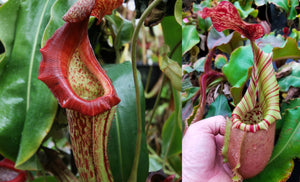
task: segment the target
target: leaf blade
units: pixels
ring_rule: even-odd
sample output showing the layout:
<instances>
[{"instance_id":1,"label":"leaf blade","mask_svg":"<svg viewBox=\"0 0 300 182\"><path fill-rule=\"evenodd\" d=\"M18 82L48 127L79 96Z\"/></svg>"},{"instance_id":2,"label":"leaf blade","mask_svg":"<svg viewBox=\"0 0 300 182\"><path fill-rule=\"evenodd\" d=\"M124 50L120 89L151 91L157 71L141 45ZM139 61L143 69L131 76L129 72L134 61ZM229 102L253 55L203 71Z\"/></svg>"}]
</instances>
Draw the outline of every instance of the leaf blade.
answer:
<instances>
[{"instance_id":1,"label":"leaf blade","mask_svg":"<svg viewBox=\"0 0 300 182\"><path fill-rule=\"evenodd\" d=\"M275 147L274 148L273 153L270 159L269 163L271 163L275 160L279 160L279 159L283 160L287 159L288 160L292 159L295 157L300 157L300 143L298 142L300 138L300 124L299 120L300 116L300 108L299 106L297 107L292 109L288 109L285 111L283 121L284 119L284 124L281 131L279 138Z\"/></svg>"},{"instance_id":2,"label":"leaf blade","mask_svg":"<svg viewBox=\"0 0 300 182\"><path fill-rule=\"evenodd\" d=\"M26 105L24 126L22 131L22 135L19 148L18 155L16 162L16 166L21 165L32 157L49 131L52 125L55 115L57 107L57 103L52 95L49 91L47 87L37 79L38 69L40 60L40 56L39 49L41 47L41 43L42 35L50 17L50 9L55 1L53 0L47 0L42 3L40 2L38 3L33 1L27 3L22 3L22 7L19 16L24 18L21 25L19 24L21 30L23 29L30 30L32 34L28 44L28 49L30 49L29 61L27 69L28 72L21 74L27 76L26 100L25 101ZM41 13L39 19L35 19L31 22L28 18L32 16L32 13ZM26 12L26 9L37 3L38 10L33 10L29 13ZM16 39L22 39L22 33L17 32ZM21 45L20 44L18 48L14 47L16 49L21 49Z\"/></svg>"},{"instance_id":3,"label":"leaf blade","mask_svg":"<svg viewBox=\"0 0 300 182\"><path fill-rule=\"evenodd\" d=\"M296 41L296 40L289 37L288 36L287 40L283 46L284 47L277 47L273 48L273 61L283 60L288 59L299 59L300 57L300 48L299 50L298 45Z\"/></svg>"},{"instance_id":4,"label":"leaf blade","mask_svg":"<svg viewBox=\"0 0 300 182\"><path fill-rule=\"evenodd\" d=\"M20 1L8 1L8 2L1 6L0 9L0 18L1 16L0 22L1 26L0 27L0 42L2 42L4 46L5 52L1 57L0 60L0 77L3 70L4 65L5 65L9 58L10 57L14 41L14 35L16 30L16 26L17 16L20 4ZM11 16L6 16L9 14Z\"/></svg>"},{"instance_id":5,"label":"leaf blade","mask_svg":"<svg viewBox=\"0 0 300 182\"><path fill-rule=\"evenodd\" d=\"M231 85L233 86L230 90L233 98L234 103L236 104L241 100L242 96L242 91L247 81L250 77L252 70L251 68L253 63L253 56L252 51L250 46L243 46L245 47L240 47L233 51L230 58L229 62L223 66L222 71ZM240 60L243 60L243 64L240 64ZM234 72L236 74L231 74Z\"/></svg>"},{"instance_id":6,"label":"leaf blade","mask_svg":"<svg viewBox=\"0 0 300 182\"><path fill-rule=\"evenodd\" d=\"M132 74L131 64L129 62L125 62L118 65L106 65L104 68L112 81L116 91L121 101L117 107L116 120L112 124L111 130L109 134L108 147L108 152L110 165L115 181L127 181L129 177L133 162L136 136L136 129L137 125L136 118L136 112L135 91ZM145 181L148 171L148 164L149 162L147 149L145 133L143 128L141 152L139 163L138 174L138 181ZM140 88L141 94L140 92L142 104L142 113L145 113L144 99L145 100L143 93ZM141 81L139 84L142 89ZM146 118L143 115L142 118ZM127 137L120 137L125 136Z\"/></svg>"},{"instance_id":7,"label":"leaf blade","mask_svg":"<svg viewBox=\"0 0 300 182\"><path fill-rule=\"evenodd\" d=\"M49 19L49 10L55 0L43 1L34 1L21 2L19 10L9 12L4 16L16 16L16 26L14 37L13 36L14 45L11 45L11 54L2 75L0 85L1 91L0 98L2 101L0 104L1 127L0 131L1 145L0 153L15 161L19 153L19 147L22 142L21 140L24 125L25 124L36 129L41 132L33 137L34 143L41 140L46 135L53 120L49 118L48 111L54 109L55 105L55 102L53 97L46 87L41 82L37 80L37 76L40 57L39 50L41 37L46 24ZM23 157L28 159L37 149L36 143L31 145L27 146L29 153L24 154ZM37 119L44 120L47 125L47 127ZM43 13L43 16L35 16L35 15ZM49 102L40 103L40 100ZM9 1L13 3L18 1ZM5 9L1 9L1 11L5 11Z\"/></svg>"},{"instance_id":8,"label":"leaf blade","mask_svg":"<svg viewBox=\"0 0 300 182\"><path fill-rule=\"evenodd\" d=\"M231 116L231 110L228 104L228 102L225 96L221 94L220 94L213 103L209 106L209 110L206 116L204 117L206 118L218 115L221 115L225 117L227 116L227 117Z\"/></svg>"},{"instance_id":9,"label":"leaf blade","mask_svg":"<svg viewBox=\"0 0 300 182\"><path fill-rule=\"evenodd\" d=\"M291 74L285 77L279 79L278 82L278 83L280 87L280 91L285 92L287 92L291 86L296 87L300 87L300 63L294 62L290 62L281 67L278 71L279 71L287 67L290 67L292 70Z\"/></svg>"},{"instance_id":10,"label":"leaf blade","mask_svg":"<svg viewBox=\"0 0 300 182\"><path fill-rule=\"evenodd\" d=\"M183 55L188 51L194 46L201 41L199 37L195 26L191 25L183 25L182 32L182 37L186 37L182 40L182 55Z\"/></svg>"},{"instance_id":11,"label":"leaf blade","mask_svg":"<svg viewBox=\"0 0 300 182\"><path fill-rule=\"evenodd\" d=\"M179 64L181 65L181 52L183 43L182 45L181 42L181 36L178 36L178 34L182 35L182 26L179 25L176 20L174 16L168 16L164 17L161 23L165 44L167 44L169 47L171 51L169 54L170 58L174 60Z\"/></svg>"}]
</instances>

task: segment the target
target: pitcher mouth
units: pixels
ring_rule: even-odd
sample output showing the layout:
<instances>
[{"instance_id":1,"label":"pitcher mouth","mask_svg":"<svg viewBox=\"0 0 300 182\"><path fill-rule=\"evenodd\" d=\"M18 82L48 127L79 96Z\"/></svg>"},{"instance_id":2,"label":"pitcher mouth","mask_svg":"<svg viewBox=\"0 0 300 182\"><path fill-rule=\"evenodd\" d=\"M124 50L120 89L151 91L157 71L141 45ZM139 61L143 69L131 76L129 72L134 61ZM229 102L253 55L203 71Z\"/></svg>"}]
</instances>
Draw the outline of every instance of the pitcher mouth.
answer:
<instances>
[{"instance_id":1,"label":"pitcher mouth","mask_svg":"<svg viewBox=\"0 0 300 182\"><path fill-rule=\"evenodd\" d=\"M252 110L246 113L241 116L240 116L236 114L232 114L232 118L233 120L237 119L241 121L243 123L247 125L253 125L257 124L263 120L263 112L260 105L258 103Z\"/></svg>"},{"instance_id":2,"label":"pitcher mouth","mask_svg":"<svg viewBox=\"0 0 300 182\"><path fill-rule=\"evenodd\" d=\"M231 116L232 126L233 128L237 128L246 131L255 132L260 130L261 129L267 130L269 126L277 120L281 116L277 116L280 110L276 108L276 104L272 105L267 105L271 103L264 103L266 102L260 103L256 103L256 104L253 109L252 109L248 111L244 109L245 102L240 102L238 108L237 106ZM268 106L263 107L264 104ZM277 107L279 107L278 105L277 103Z\"/></svg>"},{"instance_id":3,"label":"pitcher mouth","mask_svg":"<svg viewBox=\"0 0 300 182\"><path fill-rule=\"evenodd\" d=\"M240 116L236 114L232 114L232 117L233 127L238 128L243 128L244 131L249 131L253 132L257 131L261 128L263 128L259 125L267 125L266 127L270 126L270 122L266 121L268 120L263 119L263 112L260 106L261 105L257 105L253 108L254 109L250 111L241 116Z\"/></svg>"},{"instance_id":4,"label":"pitcher mouth","mask_svg":"<svg viewBox=\"0 0 300 182\"><path fill-rule=\"evenodd\" d=\"M115 105L117 105L120 101L115 91L111 82L98 62L91 47L88 37L88 17L84 21L75 23L66 23L54 33L52 37L48 40L46 44L40 51L42 55L42 60L40 65L38 78L46 84L57 99L61 107L71 109L79 112L85 115L93 116L111 109ZM83 86L80 82L87 82L87 86ZM84 71L86 76L80 73ZM74 76L79 73L79 76Z\"/></svg>"}]
</instances>

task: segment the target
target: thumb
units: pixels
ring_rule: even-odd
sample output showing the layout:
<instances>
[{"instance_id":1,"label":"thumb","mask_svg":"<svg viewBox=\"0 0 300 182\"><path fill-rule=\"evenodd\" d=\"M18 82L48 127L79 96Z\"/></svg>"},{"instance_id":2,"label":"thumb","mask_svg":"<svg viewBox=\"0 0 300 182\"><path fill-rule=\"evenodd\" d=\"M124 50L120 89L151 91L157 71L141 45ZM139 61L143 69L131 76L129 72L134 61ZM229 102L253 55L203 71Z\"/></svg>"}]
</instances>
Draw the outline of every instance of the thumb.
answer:
<instances>
[{"instance_id":1,"label":"thumb","mask_svg":"<svg viewBox=\"0 0 300 182\"><path fill-rule=\"evenodd\" d=\"M193 124L198 125L197 128L199 127L199 131L200 129L202 133L203 132L209 133L214 135L218 135L219 134L223 135L225 134L226 120L223 116L219 115L217 116L211 117L200 121L196 123ZM197 126L193 126L195 127Z\"/></svg>"}]
</instances>

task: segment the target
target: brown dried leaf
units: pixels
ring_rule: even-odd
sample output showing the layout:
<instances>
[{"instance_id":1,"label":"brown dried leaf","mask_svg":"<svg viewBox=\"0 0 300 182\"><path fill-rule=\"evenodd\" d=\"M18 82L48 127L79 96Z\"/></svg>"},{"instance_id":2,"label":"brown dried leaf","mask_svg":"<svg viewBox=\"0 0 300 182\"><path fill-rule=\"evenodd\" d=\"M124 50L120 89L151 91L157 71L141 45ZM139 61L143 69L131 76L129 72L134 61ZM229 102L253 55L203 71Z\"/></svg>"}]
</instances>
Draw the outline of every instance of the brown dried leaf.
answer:
<instances>
[{"instance_id":1,"label":"brown dried leaf","mask_svg":"<svg viewBox=\"0 0 300 182\"><path fill-rule=\"evenodd\" d=\"M284 68L280 71L281 72L276 73L276 79L277 79L290 75L292 72L292 67L286 67Z\"/></svg>"},{"instance_id":2,"label":"brown dried leaf","mask_svg":"<svg viewBox=\"0 0 300 182\"><path fill-rule=\"evenodd\" d=\"M296 97L300 98L300 88L292 87L292 85L289 89L285 98L285 101L292 100L290 99L296 98L298 98Z\"/></svg>"}]
</instances>

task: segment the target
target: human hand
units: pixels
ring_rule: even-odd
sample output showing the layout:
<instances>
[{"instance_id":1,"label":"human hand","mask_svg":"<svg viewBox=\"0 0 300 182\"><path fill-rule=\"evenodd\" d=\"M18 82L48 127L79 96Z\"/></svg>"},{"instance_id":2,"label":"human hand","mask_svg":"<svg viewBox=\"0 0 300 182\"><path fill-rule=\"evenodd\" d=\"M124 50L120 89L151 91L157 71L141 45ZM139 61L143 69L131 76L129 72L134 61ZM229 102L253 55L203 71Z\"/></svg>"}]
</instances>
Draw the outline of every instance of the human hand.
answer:
<instances>
[{"instance_id":1,"label":"human hand","mask_svg":"<svg viewBox=\"0 0 300 182\"><path fill-rule=\"evenodd\" d=\"M228 165L223 163L223 158L221 152L222 146L223 148L225 129L226 121L223 116L216 116L202 120L190 125L186 132L182 142L182 176L183 182L227 182L231 181L232 173Z\"/></svg>"}]
</instances>

